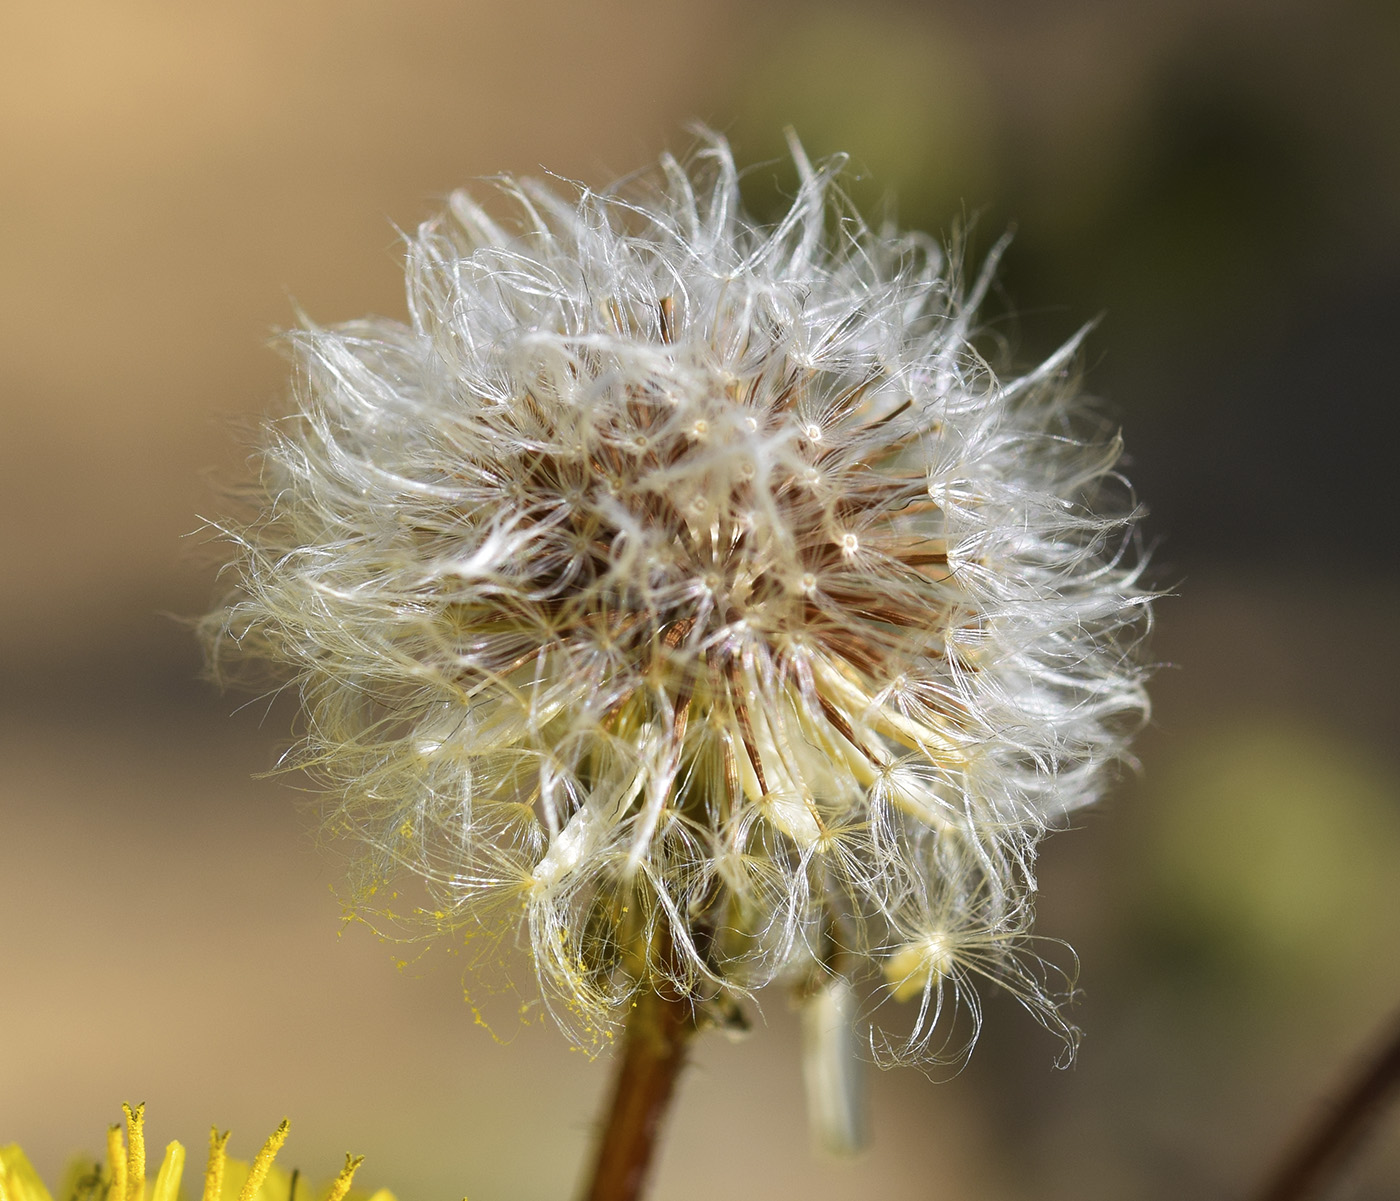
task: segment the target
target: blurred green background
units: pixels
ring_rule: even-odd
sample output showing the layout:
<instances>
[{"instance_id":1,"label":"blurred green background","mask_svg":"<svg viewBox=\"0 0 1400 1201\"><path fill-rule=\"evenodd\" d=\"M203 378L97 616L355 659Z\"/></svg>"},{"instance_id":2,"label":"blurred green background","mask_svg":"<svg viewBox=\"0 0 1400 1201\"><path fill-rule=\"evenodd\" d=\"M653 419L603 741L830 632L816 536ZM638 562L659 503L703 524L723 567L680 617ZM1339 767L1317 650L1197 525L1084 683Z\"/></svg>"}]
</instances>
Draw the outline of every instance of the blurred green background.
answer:
<instances>
[{"instance_id":1,"label":"blurred green background","mask_svg":"<svg viewBox=\"0 0 1400 1201\"><path fill-rule=\"evenodd\" d=\"M498 171L549 170L597 184L688 145L691 118L726 131L746 163L752 205L768 212L788 184L780 131L791 123L814 153L849 151L857 201L939 234L970 223L975 251L1015 224L994 331L1021 360L1041 354L1094 317L1087 383L1122 423L1160 587L1155 723L1138 744L1144 770L1044 852L1039 932L1071 941L1082 958L1084 1048L1073 1070L1052 1070L1056 1045L1010 1002L991 997L983 1040L964 1074L936 1085L913 1071L869 1072L876 1141L864 1160L832 1167L807 1152L791 1013L776 994L746 1044L706 1041L685 1086L660 1169L657 1198L1113 1199L1239 1196L1400 1001L1400 662L1394 541L1400 296L1400 7L1389 0L1215 0L807 4L655 0L478 2L50 0L0 9L0 1142L19 1139L51 1179L70 1150L97 1146L121 1099L148 1101L151 1140L201 1144L210 1121L234 1128L234 1152L249 1156L284 1112L294 1119L285 1160L329 1176L347 1148L369 1156L361 1179L411 1201L558 1198L572 1190L606 1072L533 1027L500 1045L473 1023L452 965L394 966L396 952L337 919L335 858L318 851L288 783L251 778L273 763L290 718L201 685L194 641L168 614L197 614L215 592L208 551L184 536L220 504L210 477L240 474L238 426L279 405L285 365L265 344L299 304L321 322L402 311L398 239L457 186ZM1400 1197L1400 1121L1393 1114L1336 1194L1356 1200Z\"/></svg>"}]
</instances>

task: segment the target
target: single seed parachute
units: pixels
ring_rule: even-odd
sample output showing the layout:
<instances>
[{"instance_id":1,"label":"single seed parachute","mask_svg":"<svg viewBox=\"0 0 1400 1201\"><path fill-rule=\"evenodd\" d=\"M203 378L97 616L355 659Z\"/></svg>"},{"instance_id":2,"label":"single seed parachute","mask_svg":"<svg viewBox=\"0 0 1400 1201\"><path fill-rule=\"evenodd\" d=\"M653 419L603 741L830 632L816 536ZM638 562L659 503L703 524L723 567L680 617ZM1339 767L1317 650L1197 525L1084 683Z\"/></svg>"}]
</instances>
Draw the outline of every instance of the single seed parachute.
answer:
<instances>
[{"instance_id":1,"label":"single seed parachute","mask_svg":"<svg viewBox=\"0 0 1400 1201\"><path fill-rule=\"evenodd\" d=\"M378 319L294 331L296 411L266 427L255 517L216 527L235 545L231 594L202 626L214 666L264 660L290 670L305 706L304 738L292 758L328 790L327 828L361 847L359 903L371 913L389 880L414 877L432 898L417 915L428 931L527 939L545 1000L572 1037L594 1046L635 991L665 984L718 1010L774 979L851 991L875 1056L929 1062L964 1053L952 1014L977 1011L976 978L1007 985L1045 1024L1072 1038L1028 939L1037 841L1069 811L1092 801L1147 707L1134 647L1149 613L1131 549L1133 502L1114 471L1120 444L1086 414L1073 372L1077 339L1033 371L1001 379L975 349L975 321L997 254L972 281L924 235L869 229L840 198L838 158L813 166L794 142L800 185L784 218L764 227L742 213L736 167L724 140L711 136L687 165L672 159L603 193L528 180L499 182L516 216L499 220L463 192L408 242L408 324Z\"/></svg>"}]
</instances>

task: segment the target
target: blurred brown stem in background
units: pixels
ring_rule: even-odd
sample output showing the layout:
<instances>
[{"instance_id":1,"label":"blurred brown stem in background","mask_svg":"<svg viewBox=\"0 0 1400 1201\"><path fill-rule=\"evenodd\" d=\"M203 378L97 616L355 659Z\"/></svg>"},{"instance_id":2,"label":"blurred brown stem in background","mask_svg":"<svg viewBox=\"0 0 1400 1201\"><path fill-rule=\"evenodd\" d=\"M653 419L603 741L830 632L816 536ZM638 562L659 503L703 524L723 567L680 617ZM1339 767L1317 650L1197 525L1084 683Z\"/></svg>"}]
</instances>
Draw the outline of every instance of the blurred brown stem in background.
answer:
<instances>
[{"instance_id":1,"label":"blurred brown stem in background","mask_svg":"<svg viewBox=\"0 0 1400 1201\"><path fill-rule=\"evenodd\" d=\"M657 1145L659 1133L696 1027L693 1000L662 985L664 992L646 988L638 997L627 1024L613 1096L601 1135L593 1175L584 1196L585 1201L636 1201L642 1194Z\"/></svg>"},{"instance_id":2,"label":"blurred brown stem in background","mask_svg":"<svg viewBox=\"0 0 1400 1201\"><path fill-rule=\"evenodd\" d=\"M1299 1201L1320 1196L1323 1188L1330 1183L1375 1125L1390 1100L1400 1088L1400 1017L1398 1013L1386 1038L1374 1055L1366 1059L1337 1093L1331 1104L1321 1109L1310 1124L1303 1128L1261 1190L1255 1194L1255 1201Z\"/></svg>"}]
</instances>

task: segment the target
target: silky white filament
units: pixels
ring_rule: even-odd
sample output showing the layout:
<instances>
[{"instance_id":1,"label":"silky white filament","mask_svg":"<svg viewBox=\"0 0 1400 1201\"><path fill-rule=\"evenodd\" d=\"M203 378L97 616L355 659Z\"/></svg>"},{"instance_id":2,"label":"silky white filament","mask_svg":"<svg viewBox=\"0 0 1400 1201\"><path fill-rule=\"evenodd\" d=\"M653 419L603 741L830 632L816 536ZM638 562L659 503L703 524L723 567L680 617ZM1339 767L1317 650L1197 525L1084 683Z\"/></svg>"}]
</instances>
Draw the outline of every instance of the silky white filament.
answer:
<instances>
[{"instance_id":1,"label":"silky white filament","mask_svg":"<svg viewBox=\"0 0 1400 1201\"><path fill-rule=\"evenodd\" d=\"M927 237L865 226L835 188L840 158L813 166L794 142L801 187L782 221L764 228L744 217L729 147L711 135L687 166L665 156L655 172L603 192L508 178L498 184L517 216L497 221L463 192L407 243L408 324L378 318L293 332L296 410L267 426L254 518L217 526L235 546L232 594L204 624L214 663L265 659L290 669L305 705L304 737L292 759L328 789L327 826L362 847L359 905L387 909L390 880L416 877L432 899L411 917L427 931L527 942L546 1002L571 1036L592 1047L637 989L669 983L717 1006L781 976L852 1012L876 1057L926 1062L961 1055L975 1031L979 982L1006 985L1049 1027L1073 1040L1028 937L1037 841L1069 811L1090 802L1146 711L1142 672L1131 653L1148 613L1129 547L1134 514L1114 473L1119 443L1086 417L1073 372L1075 342L1027 374L1002 380L975 349L975 316L997 256L971 285Z\"/></svg>"}]
</instances>

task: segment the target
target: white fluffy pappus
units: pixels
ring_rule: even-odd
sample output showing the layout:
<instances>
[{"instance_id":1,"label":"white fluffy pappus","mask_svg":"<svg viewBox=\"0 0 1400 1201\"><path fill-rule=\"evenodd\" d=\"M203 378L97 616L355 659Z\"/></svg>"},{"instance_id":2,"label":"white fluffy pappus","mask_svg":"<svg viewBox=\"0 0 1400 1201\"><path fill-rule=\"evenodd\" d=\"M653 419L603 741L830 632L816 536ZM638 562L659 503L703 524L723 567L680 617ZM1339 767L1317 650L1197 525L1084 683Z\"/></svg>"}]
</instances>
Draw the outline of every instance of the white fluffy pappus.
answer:
<instances>
[{"instance_id":1,"label":"white fluffy pappus","mask_svg":"<svg viewBox=\"0 0 1400 1201\"><path fill-rule=\"evenodd\" d=\"M463 192L408 242L408 324L376 319L294 332L296 412L265 427L256 517L216 526L235 545L232 594L202 625L214 665L266 660L289 670L304 702L304 737L291 758L327 789L327 828L363 849L357 901L370 913L390 880L413 877L432 899L412 915L428 931L527 942L547 1004L574 1039L595 1046L635 991L666 981L716 1010L778 977L815 996L839 983L876 1058L930 1062L964 1053L979 980L1004 984L1047 1026L1073 1039L1029 939L1035 847L1066 812L1091 802L1147 710L1142 671L1132 651L1149 613L1130 547L1134 514L1114 470L1119 443L1086 420L1074 373L1077 339L1030 373L1000 379L974 348L974 322L997 252L971 284L926 236L867 228L835 187L841 159L813 166L794 142L800 185L786 216L769 228L745 218L729 147L711 136L687 165L673 160L604 192L527 180L498 182L516 216L499 222Z\"/></svg>"}]
</instances>

